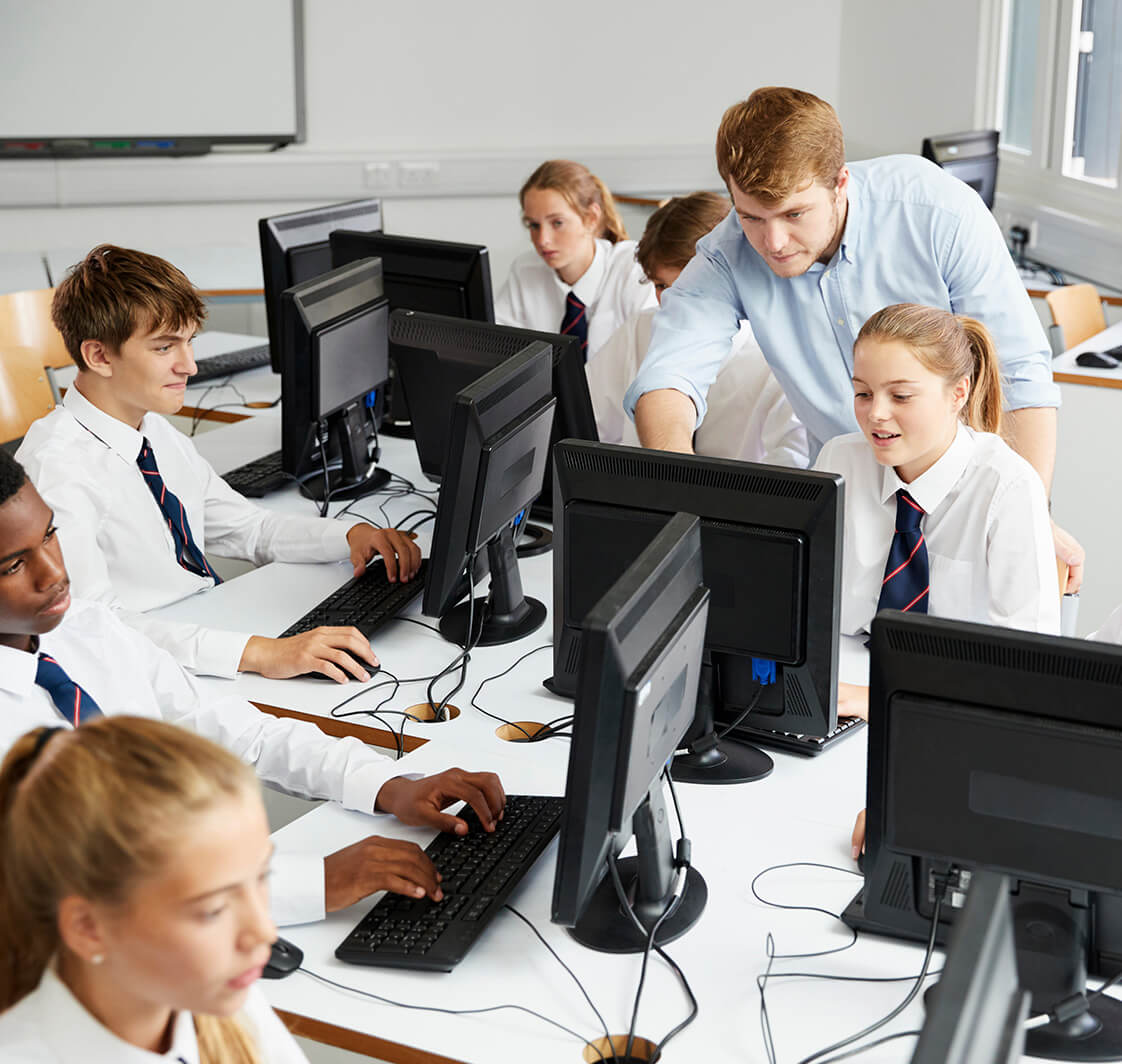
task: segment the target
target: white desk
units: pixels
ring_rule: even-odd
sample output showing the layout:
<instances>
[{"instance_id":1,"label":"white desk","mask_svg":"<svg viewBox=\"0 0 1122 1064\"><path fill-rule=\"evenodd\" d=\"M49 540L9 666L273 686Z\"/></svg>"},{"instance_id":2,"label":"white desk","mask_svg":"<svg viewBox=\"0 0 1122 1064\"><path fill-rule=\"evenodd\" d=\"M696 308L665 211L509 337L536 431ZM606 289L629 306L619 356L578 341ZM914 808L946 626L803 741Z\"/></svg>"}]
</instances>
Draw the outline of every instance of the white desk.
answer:
<instances>
[{"instance_id":1,"label":"white desk","mask_svg":"<svg viewBox=\"0 0 1122 1064\"><path fill-rule=\"evenodd\" d=\"M679 787L695 861L710 886L710 905L697 927L670 948L698 995L702 1014L667 1050L666 1060L762 1060L755 975L766 966L764 939L773 931L780 952L802 952L842 945L849 935L835 920L765 908L753 899L748 887L754 875L770 864L804 860L851 866L848 840L855 813L864 803L864 736L860 733L818 760L775 753L776 770L766 781L737 787ZM263 986L301 1034L392 1060L575 1062L583 1049L571 1036L509 1011L468 1018L421 1014L368 1001L297 976ZM467 959L450 975L399 973L342 965L332 951L369 907L369 900L321 923L285 930L305 952L307 967L338 981L401 1001L469 1008L514 1001L536 1009L592 1038L598 1035L596 1021L574 985L523 925L508 914L498 917ZM464 711L446 724L410 724L407 734L432 740L407 756L410 771L435 772L450 765L499 771L509 792L562 793L569 748L563 739L529 745L507 744L495 735L496 724L468 706L481 680L499 673L527 650L550 642L549 620L541 630L517 644L474 650L464 690L452 702ZM167 615L270 633L280 630L349 576L349 566L271 564L163 611ZM781 1060L797 1058L887 1013L902 998L902 984L847 985L775 980L768 993ZM555 844L511 899L577 971L616 1034L626 1031L640 960L586 951L549 922ZM539 683L551 670L551 654L545 649L484 689L480 703L508 720L546 721L566 713L571 704L547 694ZM374 830L426 843L429 833L325 806L283 829L286 840L327 853ZM400 676L428 676L452 659L458 649L415 625L402 623L386 626L374 641L385 667ZM360 688L307 680L274 681L243 675L234 681L204 680L262 702L317 716ZM917 971L922 952L914 946L866 938L846 954L816 962L777 962L776 971L817 970L849 974L902 975ZM777 873L760 885L766 896L842 910L860 884L854 875L804 869ZM276 417L263 416L212 431L198 445L219 469L247 460L273 445ZM685 1016L687 1004L672 974L656 958L650 969L637 1033L657 1039ZM552 555L519 563L526 592L551 602ZM385 440L385 466L424 485L411 441ZM425 699L423 683L400 690L385 709L403 709ZM911 1044L900 1040L868 1055L871 1061L907 1060ZM265 500L272 508L312 508L291 489ZM917 1003L887 1030L909 1030L922 1023L922 1007ZM391 517L421 505L413 498L386 504ZM863 655L849 646L847 673L854 680ZM348 709L373 705L389 689L356 700ZM357 509L376 513L373 499ZM430 524L420 539L427 552Z\"/></svg>"},{"instance_id":2,"label":"white desk","mask_svg":"<svg viewBox=\"0 0 1122 1064\"><path fill-rule=\"evenodd\" d=\"M1101 351L1122 345L1122 322L1118 322L1101 332L1074 346L1053 360L1053 372L1055 379L1062 382L1089 385L1110 388L1122 388L1122 366L1114 370L1109 369L1080 366L1076 360L1078 355L1087 351Z\"/></svg>"}]
</instances>

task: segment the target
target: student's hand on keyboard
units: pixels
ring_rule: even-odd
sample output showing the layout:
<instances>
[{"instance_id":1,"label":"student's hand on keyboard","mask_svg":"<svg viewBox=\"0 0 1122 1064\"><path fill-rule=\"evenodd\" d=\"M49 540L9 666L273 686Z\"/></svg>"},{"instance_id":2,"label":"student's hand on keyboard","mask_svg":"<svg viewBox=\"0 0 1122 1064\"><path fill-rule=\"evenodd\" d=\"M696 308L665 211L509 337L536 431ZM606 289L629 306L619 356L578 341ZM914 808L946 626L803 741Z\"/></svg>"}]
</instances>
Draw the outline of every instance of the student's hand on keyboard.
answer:
<instances>
[{"instance_id":1,"label":"student's hand on keyboard","mask_svg":"<svg viewBox=\"0 0 1122 1064\"><path fill-rule=\"evenodd\" d=\"M365 522L354 526L346 533L355 576L361 576L368 563L379 554L384 560L387 579L391 582L411 580L417 574L422 555L414 541L417 535L393 529L377 529Z\"/></svg>"},{"instance_id":2,"label":"student's hand on keyboard","mask_svg":"<svg viewBox=\"0 0 1122 1064\"><path fill-rule=\"evenodd\" d=\"M377 668L379 663L367 639L355 627L318 627L305 633L280 639L252 636L246 646L239 667L240 671L257 673L270 678L288 678L308 673L321 673L341 684L353 677L364 682L371 677L361 663L367 663L370 668Z\"/></svg>"},{"instance_id":3,"label":"student's hand on keyboard","mask_svg":"<svg viewBox=\"0 0 1122 1064\"><path fill-rule=\"evenodd\" d=\"M862 809L858 814L851 838L851 855L855 861L865 852L866 830L866 810Z\"/></svg>"},{"instance_id":4,"label":"student's hand on keyboard","mask_svg":"<svg viewBox=\"0 0 1122 1064\"><path fill-rule=\"evenodd\" d=\"M341 910L378 891L386 890L413 898L431 897L435 902L444 897L439 885L440 876L435 866L422 849L412 842L370 836L324 858L325 874L325 907L328 912Z\"/></svg>"},{"instance_id":5,"label":"student's hand on keyboard","mask_svg":"<svg viewBox=\"0 0 1122 1064\"><path fill-rule=\"evenodd\" d=\"M506 801L505 794L498 776L489 772L467 772L457 767L419 780L397 777L384 784L377 797L376 809L391 813L407 825L433 827L460 835L467 834L467 823L460 818L443 812L446 807L458 801L466 801L474 810L487 831L493 833L497 822L502 816Z\"/></svg>"},{"instance_id":6,"label":"student's hand on keyboard","mask_svg":"<svg viewBox=\"0 0 1122 1064\"><path fill-rule=\"evenodd\" d=\"M868 712L869 687L839 682L837 711L839 716L854 717L868 721Z\"/></svg>"}]
</instances>

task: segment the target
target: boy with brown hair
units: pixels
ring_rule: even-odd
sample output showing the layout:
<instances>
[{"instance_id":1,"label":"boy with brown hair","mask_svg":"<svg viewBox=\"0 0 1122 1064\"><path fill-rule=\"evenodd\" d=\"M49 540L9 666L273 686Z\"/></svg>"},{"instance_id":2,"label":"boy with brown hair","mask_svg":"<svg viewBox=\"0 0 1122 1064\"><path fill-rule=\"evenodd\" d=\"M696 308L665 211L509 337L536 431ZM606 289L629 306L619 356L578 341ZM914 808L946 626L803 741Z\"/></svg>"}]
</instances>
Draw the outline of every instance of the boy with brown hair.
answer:
<instances>
[{"instance_id":1,"label":"boy with brown hair","mask_svg":"<svg viewBox=\"0 0 1122 1064\"><path fill-rule=\"evenodd\" d=\"M895 303L920 303L980 319L996 338L1006 387L1008 439L1050 487L1054 464L1058 389L1051 379L1049 345L992 215L972 188L917 156L897 155L846 164L842 128L832 106L812 94L790 88L763 87L725 112L716 140L717 166L733 200L733 214L698 244L698 252L668 295L655 321L650 351L624 401L644 445L689 452L693 433L707 413L705 396L741 320L748 320L767 360L810 436L812 458L827 440L856 430L852 409L852 352L859 328L876 311ZM1063 531L1054 527L1058 554L1071 565L1070 591L1081 581L1083 549Z\"/></svg>"},{"instance_id":2,"label":"boy with brown hair","mask_svg":"<svg viewBox=\"0 0 1122 1064\"><path fill-rule=\"evenodd\" d=\"M191 441L164 418L182 408L187 380L196 371L191 343L206 314L198 292L177 268L154 255L103 244L89 253L57 288L51 314L79 371L59 408L30 427L17 455L57 517L75 593L118 609L122 618L195 672L230 677L243 670L279 679L317 670L342 683L351 676L364 681L377 662L368 642L355 628L321 628L283 640L155 619L145 613L213 586L220 581L205 558L208 550L253 561L323 562L350 558L358 574L375 555L382 555L390 580L413 578L421 557L414 543L399 531L264 511L233 491L198 453Z\"/></svg>"},{"instance_id":3,"label":"boy with brown hair","mask_svg":"<svg viewBox=\"0 0 1122 1064\"><path fill-rule=\"evenodd\" d=\"M733 339L726 358L707 395L708 415L692 441L698 454L803 468L809 463L806 434L763 357L746 322ZM696 243L728 216L730 205L727 197L704 191L666 200L649 218L635 255L659 302L694 255ZM649 347L652 323L657 308L647 308L632 316L617 330L587 367L589 386L601 441L638 445L638 437L622 409L623 396L636 375Z\"/></svg>"}]
</instances>

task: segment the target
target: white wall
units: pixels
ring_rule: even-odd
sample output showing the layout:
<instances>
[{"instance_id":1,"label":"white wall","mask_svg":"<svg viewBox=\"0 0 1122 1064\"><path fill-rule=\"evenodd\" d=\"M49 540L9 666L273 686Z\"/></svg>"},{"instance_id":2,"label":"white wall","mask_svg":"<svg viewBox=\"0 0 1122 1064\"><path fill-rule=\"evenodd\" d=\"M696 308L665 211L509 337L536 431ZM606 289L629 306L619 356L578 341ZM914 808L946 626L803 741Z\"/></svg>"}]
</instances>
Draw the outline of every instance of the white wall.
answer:
<instances>
[{"instance_id":1,"label":"white wall","mask_svg":"<svg viewBox=\"0 0 1122 1064\"><path fill-rule=\"evenodd\" d=\"M919 153L923 136L976 128L979 119L975 112L978 81L981 19L979 0L919 0L893 4L883 0L843 0L839 99L835 102L844 126L850 159L899 152Z\"/></svg>"},{"instance_id":2,"label":"white wall","mask_svg":"<svg viewBox=\"0 0 1122 1064\"><path fill-rule=\"evenodd\" d=\"M794 82L833 99L840 85L842 10L836 0L803 0L777 6L769 0L697 0L689 6L658 0L640 6L573 0L563 10L517 0L372 3L367 0L306 0L307 142L268 158L45 163L41 172L0 165L0 204L17 199L25 205L0 209L0 250L11 252L112 241L135 245L255 245L257 218L297 207L373 194L385 196L388 230L483 242L490 246L496 283L504 277L511 258L527 245L518 223L515 191L536 161L554 154L589 159L612 186L630 192L674 192L713 183L712 141L723 108L761 84ZM387 161L393 166L417 157L436 159L440 168L432 187L403 191L393 170L394 188L370 187L365 161Z\"/></svg>"}]
</instances>

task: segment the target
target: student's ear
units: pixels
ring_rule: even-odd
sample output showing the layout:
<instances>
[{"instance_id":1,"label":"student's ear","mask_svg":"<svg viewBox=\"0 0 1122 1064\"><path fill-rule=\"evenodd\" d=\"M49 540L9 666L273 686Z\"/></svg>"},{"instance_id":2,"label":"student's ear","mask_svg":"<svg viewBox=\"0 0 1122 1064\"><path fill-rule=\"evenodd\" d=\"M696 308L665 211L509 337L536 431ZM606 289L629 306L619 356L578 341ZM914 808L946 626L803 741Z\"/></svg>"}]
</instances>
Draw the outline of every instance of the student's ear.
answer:
<instances>
[{"instance_id":1,"label":"student's ear","mask_svg":"<svg viewBox=\"0 0 1122 1064\"><path fill-rule=\"evenodd\" d=\"M81 345L80 352L88 369L100 376L108 378L112 376L112 367L109 357L109 348L100 340L84 340Z\"/></svg>"},{"instance_id":2,"label":"student's ear","mask_svg":"<svg viewBox=\"0 0 1122 1064\"><path fill-rule=\"evenodd\" d=\"M965 407L969 398L970 390L970 381L968 377L964 376L956 382L952 389L952 394L956 408L956 413L960 413Z\"/></svg>"},{"instance_id":3,"label":"student's ear","mask_svg":"<svg viewBox=\"0 0 1122 1064\"><path fill-rule=\"evenodd\" d=\"M107 947L100 910L86 899L76 895L69 895L60 901L57 918L60 940L72 953L87 963L98 964L105 958Z\"/></svg>"},{"instance_id":4,"label":"student's ear","mask_svg":"<svg viewBox=\"0 0 1122 1064\"><path fill-rule=\"evenodd\" d=\"M602 211L599 203L592 203L588 209L584 216L584 222L587 230L594 235L599 234L602 223Z\"/></svg>"}]
</instances>

